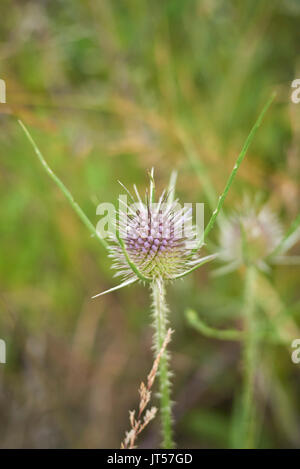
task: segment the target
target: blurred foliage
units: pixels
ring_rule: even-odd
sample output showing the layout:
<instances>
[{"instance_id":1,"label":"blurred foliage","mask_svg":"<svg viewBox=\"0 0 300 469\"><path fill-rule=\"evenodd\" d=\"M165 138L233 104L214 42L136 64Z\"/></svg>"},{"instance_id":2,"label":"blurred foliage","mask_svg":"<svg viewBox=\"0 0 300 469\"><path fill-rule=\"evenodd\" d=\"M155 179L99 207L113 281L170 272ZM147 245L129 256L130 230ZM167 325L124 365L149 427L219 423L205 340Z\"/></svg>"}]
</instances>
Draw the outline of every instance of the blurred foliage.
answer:
<instances>
[{"instance_id":1,"label":"blurred foliage","mask_svg":"<svg viewBox=\"0 0 300 469\"><path fill-rule=\"evenodd\" d=\"M115 202L120 191L117 179L129 186L135 183L143 190L147 182L146 171L154 165L159 189L165 186L172 168L179 170L178 194L183 201L208 202L203 191L203 178L210 177L217 193L221 192L245 138L267 98L276 89L278 97L259 130L226 201L224 210L231 211L246 193L259 193L279 213L286 228L300 210L299 106L291 103L291 81L300 75L299 48L300 3L296 0L185 0L148 1L144 0L1 0L0 45L1 77L7 84L7 104L0 104L0 198L1 202L0 253L0 337L7 341L8 364L0 366L0 395L1 447L118 447L127 427L128 409L136 407L138 386L152 362L148 296L142 286L134 286L91 302L90 296L116 284L104 251L81 224L61 194L44 173L16 121L18 116L30 127L49 164L58 173L95 225L98 202ZM203 338L187 326L183 312L188 307L194 308L203 319L213 326L237 326L242 322L241 294L242 276L240 272L212 279L210 264L169 289L172 326L176 329L171 346L173 355L176 438L179 447L235 447L238 430L238 406L236 396L240 387L240 345ZM289 347L265 346L261 352L257 404L260 409L258 447L297 447L299 443L299 366L291 363ZM300 322L299 268L282 266L274 268L268 280L294 322ZM154 422L140 440L141 448L159 445L158 422ZM211 211L206 203L206 220Z\"/></svg>"}]
</instances>

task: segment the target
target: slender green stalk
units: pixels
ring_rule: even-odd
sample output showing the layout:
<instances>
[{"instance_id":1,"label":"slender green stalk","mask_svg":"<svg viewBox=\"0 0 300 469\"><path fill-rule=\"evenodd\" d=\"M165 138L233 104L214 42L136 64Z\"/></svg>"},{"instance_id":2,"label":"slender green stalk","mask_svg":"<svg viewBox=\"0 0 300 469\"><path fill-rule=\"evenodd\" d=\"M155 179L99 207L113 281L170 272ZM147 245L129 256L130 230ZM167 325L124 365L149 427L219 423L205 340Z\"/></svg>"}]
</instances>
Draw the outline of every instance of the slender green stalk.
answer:
<instances>
[{"instance_id":1,"label":"slender green stalk","mask_svg":"<svg viewBox=\"0 0 300 469\"><path fill-rule=\"evenodd\" d=\"M199 317L195 311L191 309L185 310L185 316L190 326L200 333L206 337L227 341L239 341L243 342L247 332L235 329L220 329L212 327L208 325L201 319ZM290 346L292 339L287 337L281 337L275 332L268 330L260 329L255 332L256 336L256 342L263 341L267 343L275 344L286 345ZM260 299L256 297L258 302Z\"/></svg>"},{"instance_id":2,"label":"slender green stalk","mask_svg":"<svg viewBox=\"0 0 300 469\"><path fill-rule=\"evenodd\" d=\"M161 446L165 449L170 449L174 448L173 438L171 405L170 390L170 386L169 357L166 349L160 359L159 368L159 383L160 405L160 409L163 441ZM167 333L167 319L168 309L165 298L166 294L163 280L159 279L155 279L152 284L153 312L155 334L154 335L154 347L156 356L161 349Z\"/></svg>"},{"instance_id":3,"label":"slender green stalk","mask_svg":"<svg viewBox=\"0 0 300 469\"><path fill-rule=\"evenodd\" d=\"M245 298L244 296L245 306L244 316L245 326L244 330L245 334L243 357L243 382L242 405L242 440L244 448L252 448L254 443L253 441L254 433L254 415L255 411L254 402L254 392L255 378L257 363L257 342L255 318L255 296L256 270L254 266L248 266L246 271L245 286Z\"/></svg>"},{"instance_id":4,"label":"slender green stalk","mask_svg":"<svg viewBox=\"0 0 300 469\"><path fill-rule=\"evenodd\" d=\"M31 144L41 163L47 173L60 189L67 199L71 205L74 210L82 221L92 234L94 236L99 240L103 247L108 248L107 244L104 239L99 236L94 226L75 200L70 192L63 183L56 175L49 166L43 156L28 130L21 120L18 121L26 136Z\"/></svg>"}]
</instances>

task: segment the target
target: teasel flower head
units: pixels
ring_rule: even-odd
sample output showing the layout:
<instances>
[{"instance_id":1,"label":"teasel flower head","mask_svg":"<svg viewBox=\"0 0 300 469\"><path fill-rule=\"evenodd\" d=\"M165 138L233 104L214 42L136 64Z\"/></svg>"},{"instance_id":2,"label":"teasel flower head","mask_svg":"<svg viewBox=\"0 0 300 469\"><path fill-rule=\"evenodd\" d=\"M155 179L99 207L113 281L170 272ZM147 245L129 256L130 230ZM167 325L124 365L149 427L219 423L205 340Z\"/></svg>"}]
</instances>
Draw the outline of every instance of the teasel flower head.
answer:
<instances>
[{"instance_id":1,"label":"teasel flower head","mask_svg":"<svg viewBox=\"0 0 300 469\"><path fill-rule=\"evenodd\" d=\"M164 190L155 203L155 192L154 173L153 168L150 174L150 186L143 200L140 195L136 186L133 186L135 197L121 184L130 200L127 205L121 198L122 208L118 214L118 219L116 223L116 234L111 236L110 256L113 260L113 267L116 271L115 277L120 276L123 280L122 284L107 291L102 294L121 288L137 281L148 282L158 279L168 282L181 278L217 256L211 255L201 258L198 253L202 243L199 247L199 233L192 221L192 209L188 207L181 207L178 200L174 200L176 174L172 173L168 190Z\"/></svg>"},{"instance_id":2,"label":"teasel flower head","mask_svg":"<svg viewBox=\"0 0 300 469\"><path fill-rule=\"evenodd\" d=\"M218 255L219 260L227 264L215 271L216 274L222 274L230 272L238 268L243 265L254 265L262 271L269 271L271 264L293 263L293 257L285 256L286 251L296 243L300 239L300 234L299 230L289 237L284 237L283 228L278 218L267 204L259 207L256 202L252 203L249 198L243 201L242 208L229 216L221 219L220 226Z\"/></svg>"}]
</instances>

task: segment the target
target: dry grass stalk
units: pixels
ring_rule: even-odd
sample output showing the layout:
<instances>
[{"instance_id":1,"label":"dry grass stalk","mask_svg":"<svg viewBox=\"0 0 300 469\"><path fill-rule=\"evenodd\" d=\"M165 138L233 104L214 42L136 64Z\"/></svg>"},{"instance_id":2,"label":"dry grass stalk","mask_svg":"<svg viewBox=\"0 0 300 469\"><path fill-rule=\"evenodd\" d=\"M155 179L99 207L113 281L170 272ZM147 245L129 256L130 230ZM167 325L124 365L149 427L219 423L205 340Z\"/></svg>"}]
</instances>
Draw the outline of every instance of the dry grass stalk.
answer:
<instances>
[{"instance_id":1,"label":"dry grass stalk","mask_svg":"<svg viewBox=\"0 0 300 469\"><path fill-rule=\"evenodd\" d=\"M135 416L136 410L129 411L129 418L131 429L127 431L124 439L121 444L121 449L134 449L137 437L144 429L155 417L157 412L157 408L153 406L150 410L146 408L150 401L151 397L151 389L154 383L157 373L160 360L167 346L171 340L171 336L173 332L170 327L168 330L162 346L154 362L151 370L147 377L147 386L142 381L139 390L140 399L139 408L137 419Z\"/></svg>"}]
</instances>

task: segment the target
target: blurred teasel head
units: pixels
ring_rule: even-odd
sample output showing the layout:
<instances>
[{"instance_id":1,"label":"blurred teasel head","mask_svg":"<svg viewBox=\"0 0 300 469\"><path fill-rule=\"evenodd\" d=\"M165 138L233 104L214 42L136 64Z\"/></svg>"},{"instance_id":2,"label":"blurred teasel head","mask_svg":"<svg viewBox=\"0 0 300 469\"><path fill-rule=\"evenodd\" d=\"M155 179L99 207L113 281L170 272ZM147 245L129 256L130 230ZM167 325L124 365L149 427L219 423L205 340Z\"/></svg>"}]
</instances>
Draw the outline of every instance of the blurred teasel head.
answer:
<instances>
[{"instance_id":1,"label":"blurred teasel head","mask_svg":"<svg viewBox=\"0 0 300 469\"><path fill-rule=\"evenodd\" d=\"M299 238L299 232L295 233L293 237L284 239L283 228L278 218L270 208L266 205L260 207L246 199L243 204L241 209L227 217L222 218L220 223L219 246L219 260L227 264L214 272L221 274L233 271L243 265L254 265L261 270L266 271L270 269L269 264L284 263L293 263L292 258L284 255L289 248L296 243Z\"/></svg>"}]
</instances>

